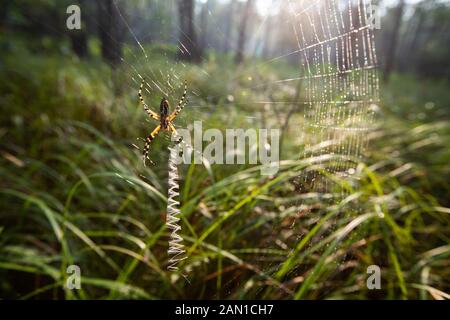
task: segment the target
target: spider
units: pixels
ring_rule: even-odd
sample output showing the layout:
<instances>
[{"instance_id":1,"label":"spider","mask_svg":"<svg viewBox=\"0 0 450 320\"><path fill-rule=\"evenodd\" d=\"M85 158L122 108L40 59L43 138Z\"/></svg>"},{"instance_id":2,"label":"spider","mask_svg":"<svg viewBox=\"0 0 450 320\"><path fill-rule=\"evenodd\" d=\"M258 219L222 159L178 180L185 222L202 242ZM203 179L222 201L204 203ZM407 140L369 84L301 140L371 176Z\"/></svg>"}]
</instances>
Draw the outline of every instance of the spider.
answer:
<instances>
[{"instance_id":1,"label":"spider","mask_svg":"<svg viewBox=\"0 0 450 320\"><path fill-rule=\"evenodd\" d=\"M153 140L161 130L166 131L177 134L175 127L172 122L186 105L188 101L187 101L186 97L187 91L187 80L184 81L184 91L182 96L179 101L177 106L173 112L169 114L170 105L167 97L163 97L160 104L160 111L159 115L155 112L151 110L145 102L142 94L142 90L146 82L144 78L142 80L138 94L140 101L148 115L153 119L159 121L159 123L146 139L146 142L143 151L143 161L145 166L146 159L149 159L148 156L150 145ZM177 142L181 142L181 139Z\"/></svg>"}]
</instances>

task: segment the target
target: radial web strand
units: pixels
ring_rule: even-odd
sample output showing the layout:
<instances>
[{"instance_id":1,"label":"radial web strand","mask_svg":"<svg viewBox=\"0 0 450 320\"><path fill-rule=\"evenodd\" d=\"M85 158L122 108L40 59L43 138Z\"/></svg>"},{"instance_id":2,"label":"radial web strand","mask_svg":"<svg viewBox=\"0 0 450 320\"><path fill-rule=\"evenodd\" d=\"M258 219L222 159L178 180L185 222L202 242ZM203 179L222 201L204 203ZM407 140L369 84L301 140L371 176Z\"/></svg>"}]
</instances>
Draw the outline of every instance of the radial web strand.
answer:
<instances>
[{"instance_id":1,"label":"radial web strand","mask_svg":"<svg viewBox=\"0 0 450 320\"><path fill-rule=\"evenodd\" d=\"M297 40L298 48L295 52L299 57L300 73L300 80L305 91L305 101L303 102L304 120L302 131L305 141L304 157L318 157L326 154L332 156L332 160L328 157L321 170L305 175L304 183L311 189L324 191L328 190L329 179L323 177L329 174L350 176L354 171L354 167L366 148L368 132L372 127L372 120L375 107L379 99L379 85L377 71L377 59L374 42L374 34L368 16L367 17L370 0L321 0L317 1L290 2L293 30Z\"/></svg>"}]
</instances>

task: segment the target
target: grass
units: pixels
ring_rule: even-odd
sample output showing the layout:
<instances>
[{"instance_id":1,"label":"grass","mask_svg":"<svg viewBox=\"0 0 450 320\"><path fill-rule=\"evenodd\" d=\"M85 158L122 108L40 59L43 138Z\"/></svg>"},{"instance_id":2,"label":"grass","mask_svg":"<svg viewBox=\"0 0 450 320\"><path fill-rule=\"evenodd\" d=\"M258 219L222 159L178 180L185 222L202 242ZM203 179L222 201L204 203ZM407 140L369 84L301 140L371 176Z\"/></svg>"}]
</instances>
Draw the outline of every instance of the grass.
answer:
<instances>
[{"instance_id":1,"label":"grass","mask_svg":"<svg viewBox=\"0 0 450 320\"><path fill-rule=\"evenodd\" d=\"M450 140L448 83L417 80L410 76L399 75L385 88L376 130L371 133L371 147L364 162L358 165L351 180L329 175L334 186L326 193L296 190L296 178L320 170L337 159L298 158L299 152L303 147L292 124L286 134L280 171L273 177L261 176L258 166L213 166L208 169L199 165L181 166L182 233L189 257L181 266L189 275L189 282L166 270L168 231L165 226L167 137L156 140L151 152L156 165L144 169L139 152L130 145L148 132L148 124L143 121L144 113L137 103L136 75L130 65L148 74L153 67L169 73L175 63L168 48L149 48L150 64L126 51L128 64L115 74L95 58L87 63L68 55L32 55L18 42L3 54L0 84L1 100L0 135L1 139L0 172L0 297L27 299L116 299L195 298L350 299L448 299L450 270L449 219ZM254 84L268 82L289 70L264 66L252 71L252 81L239 76L247 71L233 67L225 57L211 55L201 66L175 65L198 94L178 121L181 126L202 118L206 127L250 127L260 125L245 117L259 114L261 106L246 102L260 99L267 91L280 99L292 99L293 86L257 88ZM82 290L65 290L66 267L71 264L80 265L82 274ZM382 274L382 290L367 290L367 266L379 264ZM261 115L269 120L275 117L272 109ZM296 113L290 123L301 123L302 115ZM157 103L158 97L148 96L149 103ZM223 92L233 92L232 100Z\"/></svg>"}]
</instances>

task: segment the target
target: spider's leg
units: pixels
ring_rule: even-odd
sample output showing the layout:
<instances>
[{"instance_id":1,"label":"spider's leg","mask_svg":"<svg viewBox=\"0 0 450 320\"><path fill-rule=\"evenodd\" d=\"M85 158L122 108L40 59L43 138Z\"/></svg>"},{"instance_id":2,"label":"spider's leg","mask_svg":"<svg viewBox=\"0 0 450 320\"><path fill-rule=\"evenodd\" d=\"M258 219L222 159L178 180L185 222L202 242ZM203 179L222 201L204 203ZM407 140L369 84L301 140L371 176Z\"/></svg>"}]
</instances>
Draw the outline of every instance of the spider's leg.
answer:
<instances>
[{"instance_id":1,"label":"spider's leg","mask_svg":"<svg viewBox=\"0 0 450 320\"><path fill-rule=\"evenodd\" d=\"M188 100L186 99L183 104L178 107L170 114L168 118L169 118L170 121L174 120L176 117L182 110L187 104L188 102Z\"/></svg>"},{"instance_id":2,"label":"spider's leg","mask_svg":"<svg viewBox=\"0 0 450 320\"><path fill-rule=\"evenodd\" d=\"M168 125L171 132L176 133L174 134L178 134L178 133L174 126L172 122L169 121Z\"/></svg>"},{"instance_id":3,"label":"spider's leg","mask_svg":"<svg viewBox=\"0 0 450 320\"><path fill-rule=\"evenodd\" d=\"M178 135L178 133L174 126L172 122L169 122L169 127L170 131L176 135ZM178 141L175 142L175 144L177 144L181 143L183 139L182 138L181 136L178 140Z\"/></svg>"},{"instance_id":4,"label":"spider's leg","mask_svg":"<svg viewBox=\"0 0 450 320\"><path fill-rule=\"evenodd\" d=\"M142 95L142 90L146 82L144 78L143 78L139 89L138 94L140 101L148 115L152 118L159 121L159 115L150 109L147 104L146 104Z\"/></svg>"},{"instance_id":5,"label":"spider's leg","mask_svg":"<svg viewBox=\"0 0 450 320\"><path fill-rule=\"evenodd\" d=\"M181 111L186 105L187 103L186 95L187 93L187 82L185 79L184 86L184 91L182 96L177 106L173 112L169 115L169 120L173 120Z\"/></svg>"},{"instance_id":6,"label":"spider's leg","mask_svg":"<svg viewBox=\"0 0 450 320\"><path fill-rule=\"evenodd\" d=\"M146 141L143 152L143 157L144 167L145 165L146 159L148 159L148 155L151 142L152 142L156 135L160 132L161 126L162 125L158 125L150 134L146 139Z\"/></svg>"}]
</instances>

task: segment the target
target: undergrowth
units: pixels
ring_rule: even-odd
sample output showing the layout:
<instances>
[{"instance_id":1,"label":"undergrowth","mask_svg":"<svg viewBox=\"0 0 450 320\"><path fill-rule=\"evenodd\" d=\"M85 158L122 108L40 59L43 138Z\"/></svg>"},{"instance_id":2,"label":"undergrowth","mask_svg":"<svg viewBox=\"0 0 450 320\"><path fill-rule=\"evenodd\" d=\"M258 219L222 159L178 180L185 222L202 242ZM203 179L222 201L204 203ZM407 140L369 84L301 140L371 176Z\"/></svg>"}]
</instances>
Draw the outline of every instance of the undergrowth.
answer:
<instances>
[{"instance_id":1,"label":"undergrowth","mask_svg":"<svg viewBox=\"0 0 450 320\"><path fill-rule=\"evenodd\" d=\"M326 194L296 189L295 178L323 168L323 159L297 157L303 147L297 132L303 116L295 114L287 131L280 171L272 177L261 176L258 166L180 166L182 232L188 256L179 266L188 273L189 282L168 270L167 244L169 232L165 226L167 137L155 140L150 153L157 165L144 168L139 151L132 147L138 137L148 135L149 125L137 100L137 86L130 78L130 70L125 66L114 73L97 60L83 62L69 55L38 56L16 47L10 54L3 53L0 77L1 108L0 127L1 147L0 164L0 298L47 299L191 298L376 299L448 299L450 271L449 219L450 135L448 115L448 84L420 83L415 79L399 75L385 88L376 128L372 133L369 152L350 180L337 176L329 178L337 187ZM230 82L235 71L222 57L211 56L200 66L186 66L183 74L198 92L192 104L200 108L186 108L178 121L179 127L201 118L207 127L223 128L261 125L246 117L259 113L261 106L245 104L268 91L283 98L292 96L293 87L254 88L244 81ZM66 266L78 264L82 272L82 290L66 290ZM382 290L367 290L367 266L380 265L382 277ZM262 68L255 82L269 82L277 76L275 69ZM155 66L168 65L166 58L161 63L159 48L149 60ZM423 86L442 93L430 96L413 90ZM270 122L275 116L274 110L265 110L260 117ZM154 105L161 97L146 97ZM231 98L224 92L234 92Z\"/></svg>"}]
</instances>

